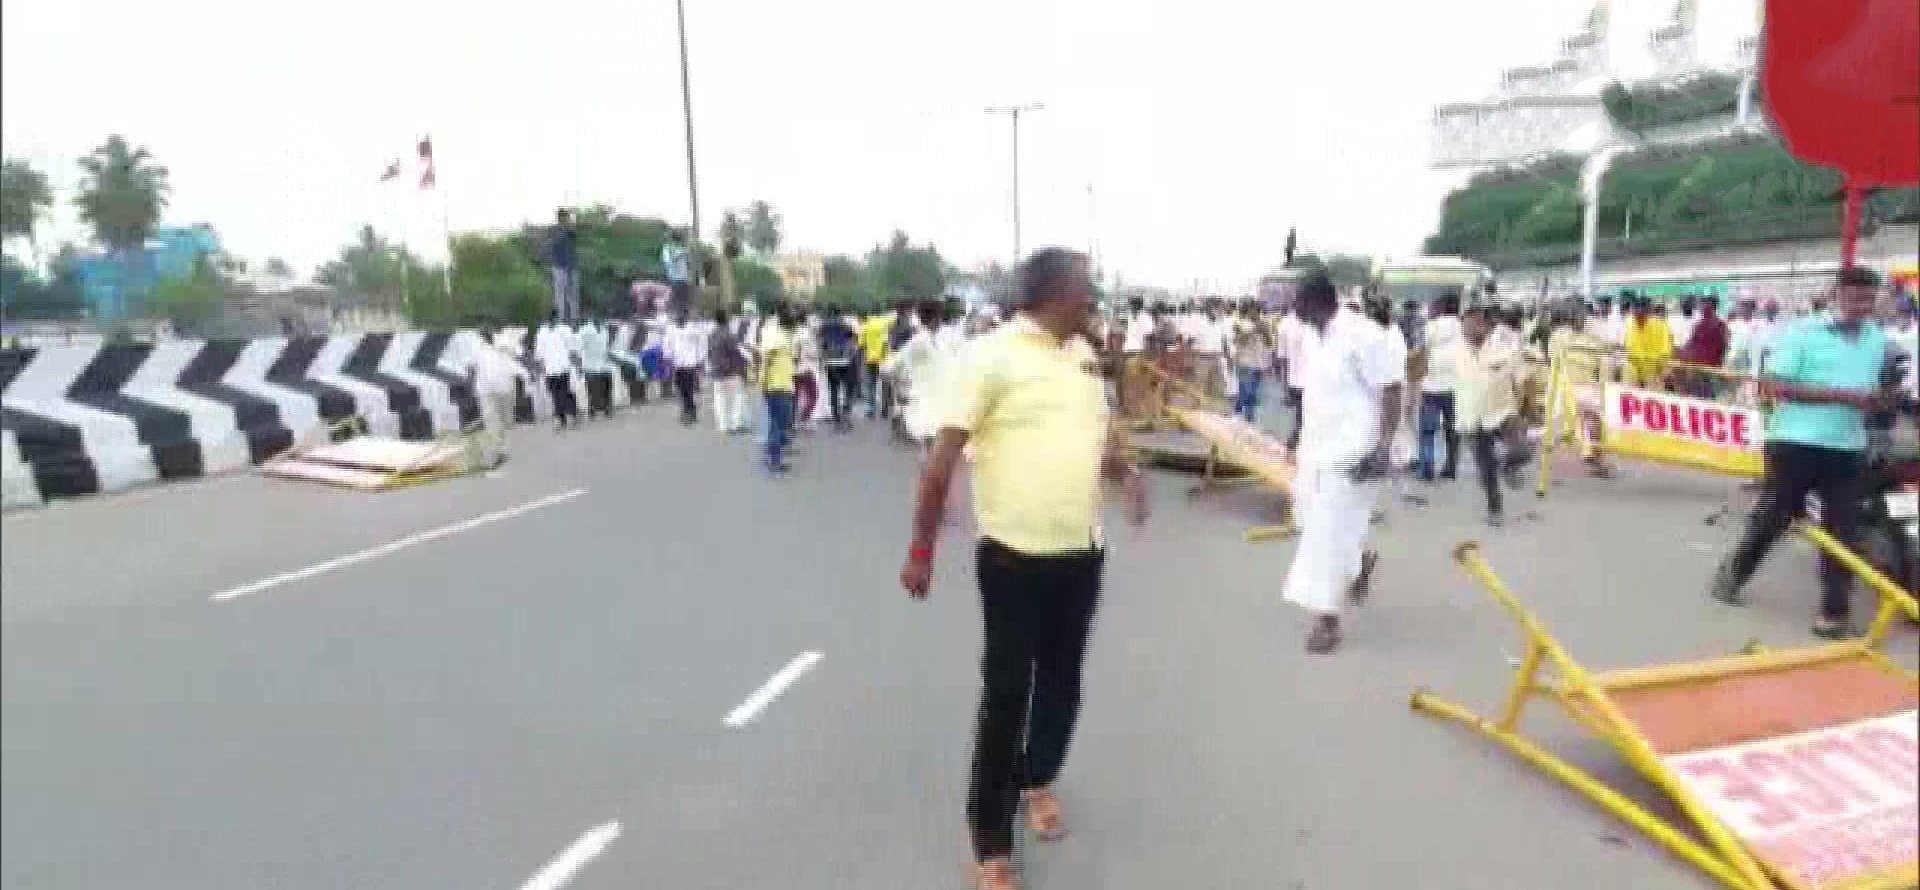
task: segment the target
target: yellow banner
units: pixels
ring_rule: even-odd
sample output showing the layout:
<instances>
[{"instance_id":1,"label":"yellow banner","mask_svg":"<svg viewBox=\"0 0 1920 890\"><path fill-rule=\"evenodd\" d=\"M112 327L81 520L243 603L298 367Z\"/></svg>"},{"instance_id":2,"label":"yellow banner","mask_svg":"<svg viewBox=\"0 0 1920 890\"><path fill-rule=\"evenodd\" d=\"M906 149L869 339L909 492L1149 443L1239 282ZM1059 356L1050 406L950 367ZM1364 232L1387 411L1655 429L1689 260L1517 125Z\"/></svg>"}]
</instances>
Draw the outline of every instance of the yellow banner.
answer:
<instances>
[{"instance_id":1,"label":"yellow banner","mask_svg":"<svg viewBox=\"0 0 1920 890\"><path fill-rule=\"evenodd\" d=\"M1659 463L1693 468L1735 477L1756 478L1764 475L1764 458L1761 446L1764 434L1764 415L1753 409L1611 384L1605 387L1601 444L1609 452Z\"/></svg>"}]
</instances>

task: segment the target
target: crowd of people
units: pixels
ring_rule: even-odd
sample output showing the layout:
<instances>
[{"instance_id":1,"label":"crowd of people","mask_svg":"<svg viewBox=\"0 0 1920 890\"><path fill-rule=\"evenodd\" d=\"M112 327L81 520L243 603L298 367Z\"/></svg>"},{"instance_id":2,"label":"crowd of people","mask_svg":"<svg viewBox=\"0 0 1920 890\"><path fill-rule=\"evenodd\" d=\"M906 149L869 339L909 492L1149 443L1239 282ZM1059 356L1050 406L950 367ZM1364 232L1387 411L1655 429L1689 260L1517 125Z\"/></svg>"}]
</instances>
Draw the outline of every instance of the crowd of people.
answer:
<instances>
[{"instance_id":1,"label":"crowd of people","mask_svg":"<svg viewBox=\"0 0 1920 890\"><path fill-rule=\"evenodd\" d=\"M1537 456L1530 432L1546 409L1545 377L1556 372L1573 395L1581 422L1597 426L1601 384L1615 382L1703 398L1759 397L1768 403L1762 500L1712 583L1712 597L1737 605L1761 558L1816 493L1822 521L1841 542L1853 541L1855 487L1874 418L1914 406L1914 309L1910 301L1889 305L1873 274L1851 269L1801 315L1743 301L1724 319L1714 298L1683 302L1672 312L1644 297L1568 299L1524 309L1484 291L1395 308L1371 289L1341 293L1322 272L1305 276L1288 306L1211 299L1177 307L1134 302L1110 316L1096 310L1085 256L1049 248L1026 259L1005 309L908 300L874 314L788 304L697 318L684 306L649 307L633 356L609 339L604 322L551 320L530 334L523 349L545 376L559 429L582 423L571 375L584 377L588 419L608 414L615 360L639 368L634 401L674 397L682 424L699 424L701 390L709 392L714 429L732 437L760 427L759 460L771 475L785 474L795 433L850 429L860 414L925 450L901 584L916 599L929 595L934 554L958 474L969 476L986 644L967 814L981 890L1014 890L1019 883L1009 857L1017 812L1043 841L1064 835L1064 815L1050 787L1062 764L1079 708L1081 666L1106 560L1100 518L1105 485L1123 489L1135 522L1147 518L1146 490L1115 415L1136 411L1142 389L1178 379L1189 396L1256 427L1280 426L1295 471L1292 500L1300 537L1280 592L1312 616L1305 649L1323 655L1340 647L1344 607L1365 601L1376 556L1369 539L1391 483L1411 502L1425 502L1419 486L1456 479L1460 453L1472 456L1490 524L1503 522L1503 488L1519 485L1518 471ZM474 377L490 415L510 411L514 363L505 350L474 361ZM1827 559L1816 635L1850 634L1847 570ZM1584 455L1595 476L1613 472L1597 448ZM1260 414L1268 389L1281 395L1278 418Z\"/></svg>"}]
</instances>

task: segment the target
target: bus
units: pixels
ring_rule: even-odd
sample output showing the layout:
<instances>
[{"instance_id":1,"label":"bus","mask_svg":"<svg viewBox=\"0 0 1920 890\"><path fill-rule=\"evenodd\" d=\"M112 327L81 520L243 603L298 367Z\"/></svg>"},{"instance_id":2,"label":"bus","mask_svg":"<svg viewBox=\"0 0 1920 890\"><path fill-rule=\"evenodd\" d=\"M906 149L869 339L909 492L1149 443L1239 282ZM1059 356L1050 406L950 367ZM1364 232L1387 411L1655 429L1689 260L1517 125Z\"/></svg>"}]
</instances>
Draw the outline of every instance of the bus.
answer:
<instances>
[{"instance_id":1,"label":"bus","mask_svg":"<svg viewBox=\"0 0 1920 890\"><path fill-rule=\"evenodd\" d=\"M1301 281L1310 270L1304 267L1279 267L1268 272L1259 279L1256 288L1256 297L1263 309L1270 311L1279 311L1291 306Z\"/></svg>"},{"instance_id":2,"label":"bus","mask_svg":"<svg viewBox=\"0 0 1920 890\"><path fill-rule=\"evenodd\" d=\"M1493 280L1493 272L1486 265L1460 257L1444 256L1423 256L1399 260L1389 260L1375 264L1372 281L1395 308L1412 301L1424 306L1444 296L1454 296L1464 306L1472 296L1484 291Z\"/></svg>"}]
</instances>

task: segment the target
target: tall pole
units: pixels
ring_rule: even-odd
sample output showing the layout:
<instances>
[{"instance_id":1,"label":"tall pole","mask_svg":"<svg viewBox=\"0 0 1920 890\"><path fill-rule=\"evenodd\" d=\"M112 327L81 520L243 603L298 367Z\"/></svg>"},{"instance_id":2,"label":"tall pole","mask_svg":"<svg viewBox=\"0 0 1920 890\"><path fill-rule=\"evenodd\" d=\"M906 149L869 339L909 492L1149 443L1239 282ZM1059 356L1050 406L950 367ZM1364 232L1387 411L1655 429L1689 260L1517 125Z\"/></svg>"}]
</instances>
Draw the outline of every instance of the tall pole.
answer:
<instances>
[{"instance_id":1,"label":"tall pole","mask_svg":"<svg viewBox=\"0 0 1920 890\"><path fill-rule=\"evenodd\" d=\"M1011 122L1012 146L1012 185L1011 204L1013 220L1013 266L1017 267L1020 262L1022 253L1019 171L1019 129L1020 117L1023 112L1042 110L1044 105L1035 103L1022 106L999 106L986 108L987 113L1003 113L1009 115Z\"/></svg>"},{"instance_id":2,"label":"tall pole","mask_svg":"<svg viewBox=\"0 0 1920 890\"><path fill-rule=\"evenodd\" d=\"M700 266L694 253L701 236L690 92L688 54L684 6L684 0L676 0L683 101L683 116L685 124L685 137L690 204L691 229L689 241L689 282L696 294L700 285Z\"/></svg>"}]
</instances>

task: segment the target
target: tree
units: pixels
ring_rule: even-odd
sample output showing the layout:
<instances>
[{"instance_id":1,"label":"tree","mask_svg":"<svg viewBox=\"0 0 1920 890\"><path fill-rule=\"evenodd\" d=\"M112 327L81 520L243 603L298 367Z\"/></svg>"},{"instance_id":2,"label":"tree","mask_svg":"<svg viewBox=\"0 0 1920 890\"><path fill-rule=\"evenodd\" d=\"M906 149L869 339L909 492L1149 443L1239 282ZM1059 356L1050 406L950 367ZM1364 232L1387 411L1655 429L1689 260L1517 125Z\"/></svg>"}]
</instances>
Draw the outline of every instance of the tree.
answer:
<instances>
[{"instance_id":1,"label":"tree","mask_svg":"<svg viewBox=\"0 0 1920 890\"><path fill-rule=\"evenodd\" d=\"M403 303L403 291L411 289L411 270L406 267L403 250L383 237L370 225L363 225L355 242L343 248L339 257L323 265L316 273L315 279L318 283L364 297L372 302L392 306Z\"/></svg>"},{"instance_id":2,"label":"tree","mask_svg":"<svg viewBox=\"0 0 1920 890\"><path fill-rule=\"evenodd\" d=\"M31 240L40 215L52 206L52 196L46 177L23 160L8 158L0 166L0 240L10 241L16 237Z\"/></svg>"},{"instance_id":3,"label":"tree","mask_svg":"<svg viewBox=\"0 0 1920 890\"><path fill-rule=\"evenodd\" d=\"M745 225L735 210L729 209L723 212L717 235L722 247L723 256L736 259L740 254L740 247L746 243Z\"/></svg>"},{"instance_id":4,"label":"tree","mask_svg":"<svg viewBox=\"0 0 1920 890\"><path fill-rule=\"evenodd\" d=\"M757 253L763 256L770 255L775 252L783 241L783 218L765 200L756 200L748 207L748 218L745 224L746 243Z\"/></svg>"},{"instance_id":5,"label":"tree","mask_svg":"<svg viewBox=\"0 0 1920 890\"><path fill-rule=\"evenodd\" d=\"M294 274L289 264L283 259L279 257L271 257L265 262L264 270L267 275L277 279L285 280L293 278Z\"/></svg>"},{"instance_id":6,"label":"tree","mask_svg":"<svg viewBox=\"0 0 1920 890\"><path fill-rule=\"evenodd\" d=\"M168 202L169 186L167 169L154 163L151 154L144 148L134 148L118 134L77 162L83 173L82 185L74 200L83 221L93 228L96 240L111 252L125 260L132 252L141 248L155 227Z\"/></svg>"},{"instance_id":7,"label":"tree","mask_svg":"<svg viewBox=\"0 0 1920 890\"><path fill-rule=\"evenodd\" d=\"M220 273L217 258L203 256L196 259L192 270L188 274L160 281L147 297L148 314L166 318L178 333L192 335L202 333L206 325L217 318L230 286Z\"/></svg>"},{"instance_id":8,"label":"tree","mask_svg":"<svg viewBox=\"0 0 1920 890\"><path fill-rule=\"evenodd\" d=\"M884 299L930 300L940 297L945 289L947 266L933 245L914 247L904 231L896 230L887 245L875 248L867 257L867 270L873 285Z\"/></svg>"},{"instance_id":9,"label":"tree","mask_svg":"<svg viewBox=\"0 0 1920 890\"><path fill-rule=\"evenodd\" d=\"M768 307L784 299L784 282L775 270L755 260L743 257L733 261L736 292L740 299L754 301L758 306Z\"/></svg>"}]
</instances>

